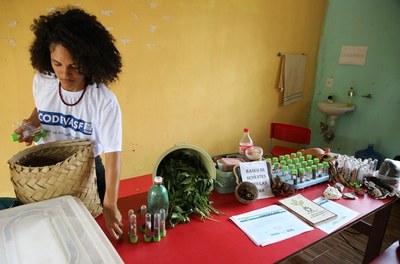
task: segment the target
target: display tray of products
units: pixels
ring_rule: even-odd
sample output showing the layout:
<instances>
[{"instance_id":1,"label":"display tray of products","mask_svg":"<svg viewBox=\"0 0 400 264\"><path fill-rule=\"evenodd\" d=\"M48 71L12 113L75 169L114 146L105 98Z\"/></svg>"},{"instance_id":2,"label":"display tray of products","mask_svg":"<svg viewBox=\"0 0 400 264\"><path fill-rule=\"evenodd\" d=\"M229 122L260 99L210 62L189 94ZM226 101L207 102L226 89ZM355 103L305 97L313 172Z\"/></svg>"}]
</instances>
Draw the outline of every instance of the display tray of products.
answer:
<instances>
[{"instance_id":1,"label":"display tray of products","mask_svg":"<svg viewBox=\"0 0 400 264\"><path fill-rule=\"evenodd\" d=\"M300 151L296 153L291 153L290 155L286 155L277 157L268 158L267 161L271 163L271 168L273 177L278 177L284 182L288 184L292 189L296 190L301 189L315 185L329 180L329 163L325 161L321 161L311 155L307 155L303 156Z\"/></svg>"},{"instance_id":2,"label":"display tray of products","mask_svg":"<svg viewBox=\"0 0 400 264\"><path fill-rule=\"evenodd\" d=\"M312 186L320 183L329 181L329 163L326 161L322 161L311 155L303 155L299 152L276 157L264 158L261 159L271 164L271 173L272 177L279 177L284 182L288 184L292 189L297 190ZM214 187L218 193L233 193L237 184L232 168L242 162L249 162L249 159L245 156L235 153L231 153L212 156L212 158L216 167L216 180L220 183Z\"/></svg>"}]
</instances>

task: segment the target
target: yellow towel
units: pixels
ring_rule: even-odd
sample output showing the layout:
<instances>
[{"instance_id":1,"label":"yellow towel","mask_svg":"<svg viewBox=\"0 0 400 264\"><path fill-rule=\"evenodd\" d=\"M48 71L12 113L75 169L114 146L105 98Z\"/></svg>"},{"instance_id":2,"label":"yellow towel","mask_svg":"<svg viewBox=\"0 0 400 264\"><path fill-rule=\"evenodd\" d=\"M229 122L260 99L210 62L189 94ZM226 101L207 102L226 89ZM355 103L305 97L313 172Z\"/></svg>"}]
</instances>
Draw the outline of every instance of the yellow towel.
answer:
<instances>
[{"instance_id":1,"label":"yellow towel","mask_svg":"<svg viewBox=\"0 0 400 264\"><path fill-rule=\"evenodd\" d=\"M281 71L280 76L279 87L280 91L284 93L283 100L283 105L287 105L300 99L303 97L304 83L305 75L306 55L283 55L282 58Z\"/></svg>"}]
</instances>

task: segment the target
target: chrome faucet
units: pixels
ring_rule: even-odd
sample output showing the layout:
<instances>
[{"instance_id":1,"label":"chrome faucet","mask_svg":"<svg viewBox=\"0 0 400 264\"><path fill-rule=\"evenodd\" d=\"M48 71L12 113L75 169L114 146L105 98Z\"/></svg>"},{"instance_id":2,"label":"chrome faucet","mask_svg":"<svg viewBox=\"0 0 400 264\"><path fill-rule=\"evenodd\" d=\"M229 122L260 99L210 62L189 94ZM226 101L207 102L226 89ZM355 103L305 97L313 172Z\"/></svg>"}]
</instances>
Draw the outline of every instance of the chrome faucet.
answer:
<instances>
[{"instance_id":1,"label":"chrome faucet","mask_svg":"<svg viewBox=\"0 0 400 264\"><path fill-rule=\"evenodd\" d=\"M372 99L372 95L369 93L366 95L362 95L362 97L370 99Z\"/></svg>"}]
</instances>

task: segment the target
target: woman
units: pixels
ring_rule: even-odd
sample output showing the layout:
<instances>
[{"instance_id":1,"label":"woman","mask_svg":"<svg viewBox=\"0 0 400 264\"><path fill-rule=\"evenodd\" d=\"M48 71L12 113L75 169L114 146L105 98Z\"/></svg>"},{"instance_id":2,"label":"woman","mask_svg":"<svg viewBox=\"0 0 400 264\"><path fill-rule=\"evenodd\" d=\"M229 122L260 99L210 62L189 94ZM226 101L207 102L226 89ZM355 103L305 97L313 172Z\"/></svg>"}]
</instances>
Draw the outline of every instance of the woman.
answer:
<instances>
[{"instance_id":1,"label":"woman","mask_svg":"<svg viewBox=\"0 0 400 264\"><path fill-rule=\"evenodd\" d=\"M35 106L31 116L23 122L37 127L42 126L48 135L40 140L39 144L49 142L72 139L91 139L93 147L93 152L96 158L96 169L100 199L103 204L103 212L106 228L113 238L118 239L122 234L122 218L117 203L121 165L122 133L120 106L115 96L106 85L117 79L122 67L120 55L114 44L115 39L97 20L95 16L90 15L78 8L66 8L35 19L32 28L35 38L30 48L31 64L37 72L34 77L33 84L33 91ZM20 142L32 143L32 137L23 138L20 135ZM105 170L99 155L103 153L105 157ZM23 129L17 129L17 133L21 135Z\"/></svg>"}]
</instances>

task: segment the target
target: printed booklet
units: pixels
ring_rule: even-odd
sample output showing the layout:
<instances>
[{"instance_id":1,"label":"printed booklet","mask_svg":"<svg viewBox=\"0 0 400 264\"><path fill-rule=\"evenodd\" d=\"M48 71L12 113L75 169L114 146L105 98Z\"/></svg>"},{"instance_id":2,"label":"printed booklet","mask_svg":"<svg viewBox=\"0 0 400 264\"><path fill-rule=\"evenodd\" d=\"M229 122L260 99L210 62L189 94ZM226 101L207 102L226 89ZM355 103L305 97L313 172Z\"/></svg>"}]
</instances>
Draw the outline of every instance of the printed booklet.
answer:
<instances>
[{"instance_id":1,"label":"printed booklet","mask_svg":"<svg viewBox=\"0 0 400 264\"><path fill-rule=\"evenodd\" d=\"M306 222L313 226L319 224L337 217L336 214L328 210L316 203L312 201L300 194L298 194L279 200L278 203L283 206L287 209Z\"/></svg>"}]
</instances>

